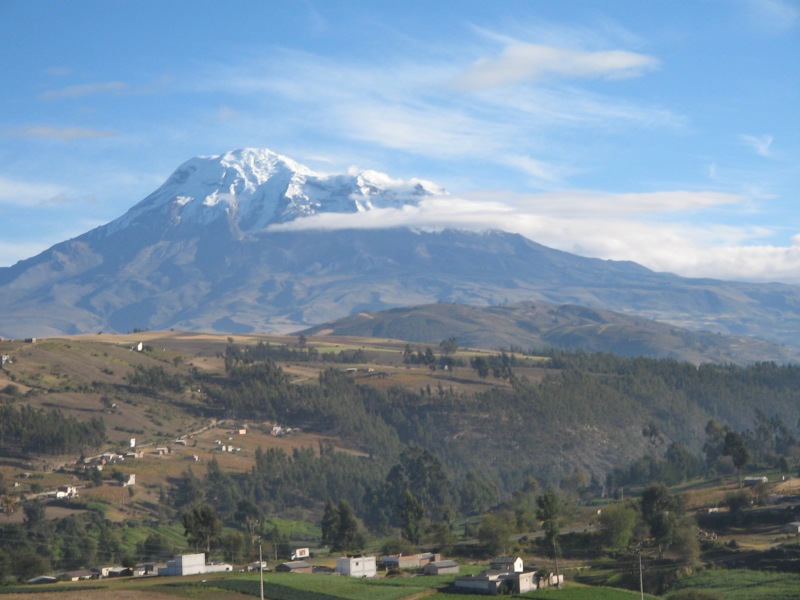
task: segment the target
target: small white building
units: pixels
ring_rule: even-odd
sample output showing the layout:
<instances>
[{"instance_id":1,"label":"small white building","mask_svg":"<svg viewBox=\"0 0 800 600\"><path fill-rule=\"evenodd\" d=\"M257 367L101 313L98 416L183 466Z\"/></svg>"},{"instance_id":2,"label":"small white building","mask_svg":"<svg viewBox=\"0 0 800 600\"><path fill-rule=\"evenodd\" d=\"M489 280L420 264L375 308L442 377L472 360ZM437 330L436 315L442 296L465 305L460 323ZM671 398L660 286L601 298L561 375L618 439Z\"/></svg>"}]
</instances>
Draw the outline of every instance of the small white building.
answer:
<instances>
[{"instance_id":1,"label":"small white building","mask_svg":"<svg viewBox=\"0 0 800 600\"><path fill-rule=\"evenodd\" d=\"M166 566L158 568L158 576L181 576L210 573L215 572L232 571L232 565L225 563L212 563L206 564L204 552L196 554L192 554L176 555L172 561L167 561Z\"/></svg>"},{"instance_id":2,"label":"small white building","mask_svg":"<svg viewBox=\"0 0 800 600\"><path fill-rule=\"evenodd\" d=\"M521 557L517 556L499 556L494 558L490 562L490 567L492 571L499 571L514 572L518 573L523 572L523 561Z\"/></svg>"},{"instance_id":3,"label":"small white building","mask_svg":"<svg viewBox=\"0 0 800 600\"><path fill-rule=\"evenodd\" d=\"M167 561L166 566L158 569L158 576L183 576L197 574L201 574L206 572L205 553L199 553L197 554L192 554L176 555L172 561Z\"/></svg>"},{"instance_id":4,"label":"small white building","mask_svg":"<svg viewBox=\"0 0 800 600\"><path fill-rule=\"evenodd\" d=\"M342 575L353 577L376 577L376 560L374 556L356 556L354 557L341 557L337 558L336 567L336 573Z\"/></svg>"}]
</instances>

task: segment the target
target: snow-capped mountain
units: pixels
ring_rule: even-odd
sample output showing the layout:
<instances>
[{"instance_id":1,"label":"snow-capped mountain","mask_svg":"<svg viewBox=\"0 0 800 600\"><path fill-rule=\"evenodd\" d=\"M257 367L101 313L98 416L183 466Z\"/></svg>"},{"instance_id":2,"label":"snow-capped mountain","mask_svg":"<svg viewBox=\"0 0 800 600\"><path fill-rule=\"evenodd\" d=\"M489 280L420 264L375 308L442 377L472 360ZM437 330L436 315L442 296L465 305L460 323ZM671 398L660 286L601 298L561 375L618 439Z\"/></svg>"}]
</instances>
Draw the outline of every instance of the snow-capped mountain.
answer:
<instances>
[{"instance_id":1,"label":"snow-capped mountain","mask_svg":"<svg viewBox=\"0 0 800 600\"><path fill-rule=\"evenodd\" d=\"M262 232L267 226L321 213L345 213L362 212L378 208L400 208L405 205L416 205L425 197L445 195L445 191L431 182L415 179L407 181L393 179L382 173L370 170L341 175L319 174L288 158L265 149L242 149L215 156L194 158L181 165L162 186L120 218L112 222L104 231L108 235L146 220L152 222L154 218L166 226L179 227L186 223L203 226L223 218L232 230L242 234Z\"/></svg>"},{"instance_id":2,"label":"snow-capped mountain","mask_svg":"<svg viewBox=\"0 0 800 600\"><path fill-rule=\"evenodd\" d=\"M180 166L163 185L116 220L7 268L0 268L0 336L21 337L141 329L205 330L229 333L294 331L362 311L441 302L486 306L523 301L581 305L637 315L680 326L757 337L800 348L800 288L776 284L749 284L689 279L654 272L633 263L584 258L550 249L517 235L498 231L479 233L446 229L435 232L404 228L316 230L286 227L308 217L412 206L447 195L433 183L415 179L403 181L372 171L330 175L317 173L270 150L246 149L211 157L194 158Z\"/></svg>"}]
</instances>

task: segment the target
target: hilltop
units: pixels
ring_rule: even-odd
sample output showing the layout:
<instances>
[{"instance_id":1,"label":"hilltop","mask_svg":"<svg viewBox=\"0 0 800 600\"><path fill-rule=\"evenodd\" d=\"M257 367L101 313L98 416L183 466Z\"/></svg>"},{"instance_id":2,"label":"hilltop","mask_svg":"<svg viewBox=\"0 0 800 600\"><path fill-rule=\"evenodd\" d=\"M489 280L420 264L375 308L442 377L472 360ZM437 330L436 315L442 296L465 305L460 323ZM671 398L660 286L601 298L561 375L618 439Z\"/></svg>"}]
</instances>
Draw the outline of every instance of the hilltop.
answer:
<instances>
[{"instance_id":1,"label":"hilltop","mask_svg":"<svg viewBox=\"0 0 800 600\"><path fill-rule=\"evenodd\" d=\"M523 302L489 307L479 307L442 303L380 311L366 311L304 330L305 335L328 335L394 338L418 343L437 344L442 340L454 338L465 346L500 349L538 349L555 348L593 352L607 352L626 357L670 358L695 363L731 363L744 365L766 361L785 362L798 362L800 354L792 348L755 339L690 330L626 314L574 305L556 305L539 302Z\"/></svg>"}]
</instances>

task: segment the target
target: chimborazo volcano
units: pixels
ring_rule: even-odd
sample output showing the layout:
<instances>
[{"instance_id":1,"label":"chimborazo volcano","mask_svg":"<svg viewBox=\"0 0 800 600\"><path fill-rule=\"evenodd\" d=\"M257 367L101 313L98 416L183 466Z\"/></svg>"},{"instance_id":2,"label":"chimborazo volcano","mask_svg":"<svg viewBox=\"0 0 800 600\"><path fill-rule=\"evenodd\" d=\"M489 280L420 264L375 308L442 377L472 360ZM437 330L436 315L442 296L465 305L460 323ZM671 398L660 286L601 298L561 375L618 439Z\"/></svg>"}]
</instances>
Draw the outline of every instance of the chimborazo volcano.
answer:
<instances>
[{"instance_id":1,"label":"chimborazo volcano","mask_svg":"<svg viewBox=\"0 0 800 600\"><path fill-rule=\"evenodd\" d=\"M485 306L527 301L582 305L645 317L678 326L755 337L800 348L800 288L781 284L750 284L685 278L654 272L636 264L586 258L547 248L519 235L499 231L427 230L404 227L331 229L303 228L309 217L373 211L397 211L447 198L447 192L432 183L420 180L401 181L373 171L323 176L267 149L244 149L209 157L197 157L181 165L163 185L116 220L53 247L36 256L0 270L0 336L35 337L102 331L128 332L137 329L173 329L230 333L295 331L359 312L440 302Z\"/></svg>"}]
</instances>

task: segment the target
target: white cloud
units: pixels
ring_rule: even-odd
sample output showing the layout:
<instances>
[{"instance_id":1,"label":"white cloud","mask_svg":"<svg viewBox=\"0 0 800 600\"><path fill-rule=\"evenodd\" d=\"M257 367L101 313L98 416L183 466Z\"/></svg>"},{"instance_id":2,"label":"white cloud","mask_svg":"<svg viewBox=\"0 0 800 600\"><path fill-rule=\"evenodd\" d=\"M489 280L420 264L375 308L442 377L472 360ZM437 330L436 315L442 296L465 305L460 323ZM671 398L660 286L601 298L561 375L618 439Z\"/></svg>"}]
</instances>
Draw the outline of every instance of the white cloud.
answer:
<instances>
[{"instance_id":1,"label":"white cloud","mask_svg":"<svg viewBox=\"0 0 800 600\"><path fill-rule=\"evenodd\" d=\"M748 135L741 135L740 137L743 142L754 150L759 156L768 157L770 156L770 149L774 139L772 135L762 135L758 136Z\"/></svg>"},{"instance_id":2,"label":"white cloud","mask_svg":"<svg viewBox=\"0 0 800 600\"><path fill-rule=\"evenodd\" d=\"M631 260L657 271L677 273L686 276L735 280L800 282L800 233L786 247L762 242L776 234L771 228L751 226L698 225L691 217L695 212L727 205L746 205L751 199L731 194L674 190L651 193L616 194L585 190L533 194L483 193L465 198L446 196L424 200L419 206L368 211L362 213L318 215L275 226L274 230L332 229L403 227L436 230L451 227L478 231L496 229L517 233L550 247L585 256L614 260Z\"/></svg>"},{"instance_id":3,"label":"white cloud","mask_svg":"<svg viewBox=\"0 0 800 600\"><path fill-rule=\"evenodd\" d=\"M639 76L645 71L655 68L659 63L654 57L626 51L618 50L589 52L534 44L517 43L507 46L500 57L495 59L482 58L475 62L458 81L461 86L470 90L498 87L505 87L526 82L537 81L551 77L572 79L579 78L601 78L616 79Z\"/></svg>"},{"instance_id":4,"label":"white cloud","mask_svg":"<svg viewBox=\"0 0 800 600\"><path fill-rule=\"evenodd\" d=\"M469 91L453 87L453 83L464 70L464 53L451 50L418 60L384 60L379 66L347 63L303 52L285 51L262 58L211 66L193 90L216 94L236 94L252 102L248 113L262 118L247 120L247 135L252 137L256 129L263 137L274 139L284 132L287 137L310 136L339 140L341 145L353 140L375 147L405 152L409 155L451 162L462 159L518 170L536 187L550 187L568 174L586 167L572 164L580 156L560 151L565 127L581 127L586 136L598 130L605 133L632 127L677 129L684 126L684 120L670 111L573 87L533 86L522 83L516 93L508 93L506 89L484 88ZM656 64L650 57L624 52L598 53L557 50L557 55L570 56L573 73L615 76L635 74Z\"/></svg>"}]
</instances>

